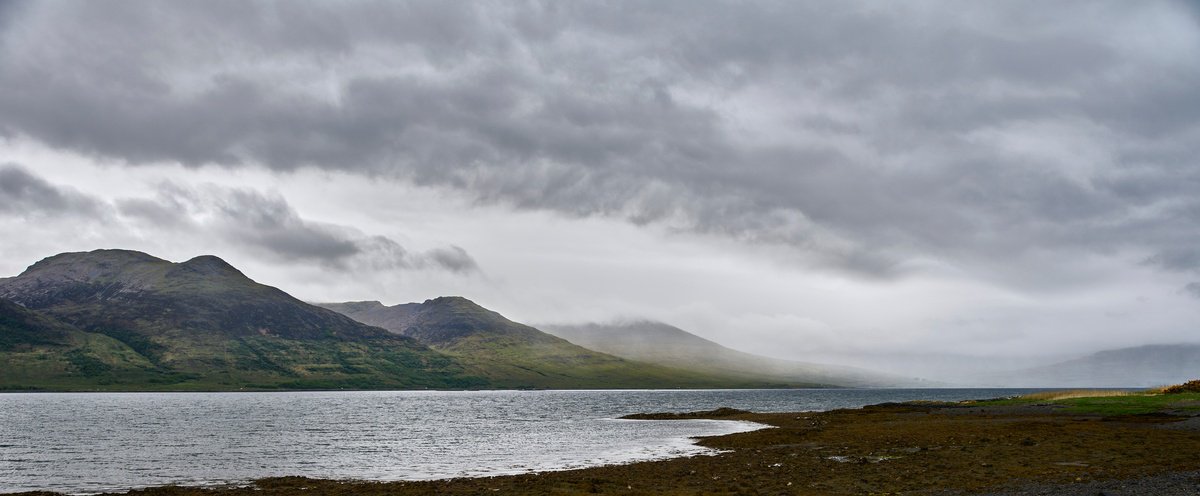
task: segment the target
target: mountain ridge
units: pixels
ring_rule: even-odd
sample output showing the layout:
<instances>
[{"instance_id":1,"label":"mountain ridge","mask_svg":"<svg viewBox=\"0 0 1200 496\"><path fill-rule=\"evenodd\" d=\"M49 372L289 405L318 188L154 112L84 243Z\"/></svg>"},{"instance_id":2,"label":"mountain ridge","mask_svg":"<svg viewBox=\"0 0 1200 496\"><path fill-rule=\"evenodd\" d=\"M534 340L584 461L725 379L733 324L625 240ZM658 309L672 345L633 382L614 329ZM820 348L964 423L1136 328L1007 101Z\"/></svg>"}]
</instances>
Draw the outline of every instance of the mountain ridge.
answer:
<instances>
[{"instance_id":1,"label":"mountain ridge","mask_svg":"<svg viewBox=\"0 0 1200 496\"><path fill-rule=\"evenodd\" d=\"M467 374L459 363L410 339L303 302L274 287L255 282L217 256L199 256L178 264L128 249L57 254L37 262L17 276L0 282L0 296L39 314L75 327L84 336L102 336L130 349L145 360L145 373L157 374L155 388L203 389L258 388L445 388L478 387L487 381ZM99 386L146 388L144 376L122 382L119 377ZM41 351L48 356L82 351L42 347ZM65 387L88 381L74 377Z\"/></svg>"},{"instance_id":2,"label":"mountain ridge","mask_svg":"<svg viewBox=\"0 0 1200 496\"><path fill-rule=\"evenodd\" d=\"M79 307L88 307L97 302L118 302L124 305L168 306L167 312L145 318L160 324L235 334L275 334L282 332L298 337L313 338L324 336L310 331L321 325L336 329L343 328L354 337L383 337L386 333L362 328L360 324L337 313L307 304L274 287L257 283L220 258L211 255L195 257L184 262L174 263L144 253L127 250L97 250L56 255L36 263L16 277L0 282L0 298L6 298L32 309L41 310L85 329L122 323L119 318L105 311L89 311L85 323L71 313ZM214 321L189 320L204 303L227 308L234 314L239 310L255 314L243 321L232 315L224 315ZM265 327L250 325L268 323L272 319L263 313L274 307L291 305L298 315L277 314L278 325ZM178 310L182 315L168 315Z\"/></svg>"},{"instance_id":3,"label":"mountain ridge","mask_svg":"<svg viewBox=\"0 0 1200 496\"><path fill-rule=\"evenodd\" d=\"M533 327L514 322L461 296L442 296L415 303L386 306L374 301L320 304L366 323L382 327L396 333L412 337L436 350L457 358L471 371L508 386L563 387L573 383L594 387L639 385L643 387L684 387L779 386L785 383L733 378L629 360L574 344Z\"/></svg>"},{"instance_id":4,"label":"mountain ridge","mask_svg":"<svg viewBox=\"0 0 1200 496\"><path fill-rule=\"evenodd\" d=\"M1200 376L1200 343L1179 343L1175 344L1153 344L1097 351L1081 357L1045 365L989 375L982 380L986 383L1020 383L1043 387L1153 387L1185 382Z\"/></svg>"},{"instance_id":5,"label":"mountain ridge","mask_svg":"<svg viewBox=\"0 0 1200 496\"><path fill-rule=\"evenodd\" d=\"M338 312L303 302L277 288L258 283L221 258L206 254L177 263L132 250L105 249L52 255L33 264L16 276L0 279L0 309L13 325L0 328L0 343L12 343L0 351L0 389L119 390L331 389L594 388L757 387L785 385L723 377L635 362L586 349L501 316L462 297L439 297L416 303L387 307L376 301L350 302L341 309L391 313L389 323L400 333L359 321Z\"/></svg>"},{"instance_id":6,"label":"mountain ridge","mask_svg":"<svg viewBox=\"0 0 1200 496\"><path fill-rule=\"evenodd\" d=\"M760 356L732 349L668 324L647 320L636 320L610 324L544 324L540 327L550 333L582 346L629 359L711 373L725 374L754 380L777 381L857 387L929 386L938 384L914 378L907 378L850 367L783 360Z\"/></svg>"}]
</instances>

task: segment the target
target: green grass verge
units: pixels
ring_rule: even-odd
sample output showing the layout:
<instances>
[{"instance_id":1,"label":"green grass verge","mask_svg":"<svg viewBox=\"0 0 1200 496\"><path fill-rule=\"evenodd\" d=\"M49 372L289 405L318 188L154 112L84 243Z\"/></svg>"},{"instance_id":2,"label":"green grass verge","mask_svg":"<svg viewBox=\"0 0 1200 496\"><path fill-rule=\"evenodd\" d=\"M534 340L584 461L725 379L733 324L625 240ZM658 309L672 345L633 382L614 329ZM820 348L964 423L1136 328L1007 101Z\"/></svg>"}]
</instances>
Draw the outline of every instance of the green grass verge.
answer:
<instances>
[{"instance_id":1,"label":"green grass verge","mask_svg":"<svg viewBox=\"0 0 1200 496\"><path fill-rule=\"evenodd\" d=\"M1172 411L1181 411L1200 412L1200 393L1187 393L1183 394L1146 394L1112 397L1076 398L1060 400L1067 408L1063 410L1070 413L1093 414L1111 416L1145 414Z\"/></svg>"},{"instance_id":2,"label":"green grass verge","mask_svg":"<svg viewBox=\"0 0 1200 496\"><path fill-rule=\"evenodd\" d=\"M1182 413L1200 412L1200 392L1191 392L1171 394L1164 394L1159 389L1143 391L1074 391L1039 393L1024 396L967 402L971 405L988 406L1049 405L1061 406L1060 412L1075 414L1112 416L1178 412Z\"/></svg>"}]
</instances>

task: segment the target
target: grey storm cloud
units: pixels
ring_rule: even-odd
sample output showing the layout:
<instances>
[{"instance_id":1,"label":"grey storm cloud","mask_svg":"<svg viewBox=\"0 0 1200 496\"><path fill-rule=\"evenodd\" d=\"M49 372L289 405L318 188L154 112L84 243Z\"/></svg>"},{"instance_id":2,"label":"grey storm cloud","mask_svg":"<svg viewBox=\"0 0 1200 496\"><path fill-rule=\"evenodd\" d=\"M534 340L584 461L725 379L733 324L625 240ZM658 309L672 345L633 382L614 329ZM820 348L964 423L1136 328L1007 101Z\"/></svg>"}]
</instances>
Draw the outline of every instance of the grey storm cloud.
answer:
<instances>
[{"instance_id":1,"label":"grey storm cloud","mask_svg":"<svg viewBox=\"0 0 1200 496\"><path fill-rule=\"evenodd\" d=\"M294 209L281 198L267 196L251 190L231 190L216 200L216 209L222 226L220 230L226 232L229 238L265 248L271 252L290 259L325 261L329 263L338 263L363 251L360 246L333 226L312 223L301 219Z\"/></svg>"},{"instance_id":2,"label":"grey storm cloud","mask_svg":"<svg viewBox=\"0 0 1200 496\"><path fill-rule=\"evenodd\" d=\"M306 220L282 197L253 190L216 187L189 188L170 183L161 184L154 198L120 198L110 202L50 182L20 165L0 163L0 215L33 216L51 216L69 219L100 219L104 225L116 228L123 218L155 227L158 232L188 232L203 236L216 235L234 244L261 251L272 259L284 262L311 262L330 267L378 270L407 269L432 269L465 274L479 272L479 266L465 249L453 245L420 252L411 252L389 237L368 235L349 227Z\"/></svg>"},{"instance_id":3,"label":"grey storm cloud","mask_svg":"<svg viewBox=\"0 0 1200 496\"><path fill-rule=\"evenodd\" d=\"M101 217L109 211L103 203L71 189L57 186L34 174L20 165L9 163L0 165L0 212L23 215L62 215L84 217Z\"/></svg>"},{"instance_id":4,"label":"grey storm cloud","mask_svg":"<svg viewBox=\"0 0 1200 496\"><path fill-rule=\"evenodd\" d=\"M1183 289L1192 296L1196 298L1200 298L1200 282L1192 282L1185 285Z\"/></svg>"},{"instance_id":5,"label":"grey storm cloud","mask_svg":"<svg viewBox=\"0 0 1200 496\"><path fill-rule=\"evenodd\" d=\"M456 246L448 246L450 247L438 248L431 250L425 254L424 258L427 264L433 264L452 271L459 272L471 272L479 270L477 264L473 258L463 248Z\"/></svg>"},{"instance_id":6,"label":"grey storm cloud","mask_svg":"<svg viewBox=\"0 0 1200 496\"><path fill-rule=\"evenodd\" d=\"M182 229L215 233L233 243L256 249L286 262L313 262L336 268L362 268L374 270L403 269L436 269L459 273L471 273L480 270L475 261L465 250L456 246L438 248L425 252L411 252L395 241L383 236L371 236L349 227L306 220L282 197L248 189L233 189L214 186L192 189L169 183L160 185L156 198L117 199L117 208L122 215L143 221L162 229Z\"/></svg>"},{"instance_id":7,"label":"grey storm cloud","mask_svg":"<svg viewBox=\"0 0 1200 496\"><path fill-rule=\"evenodd\" d=\"M854 272L887 275L906 259L931 254L964 263L1035 258L1045 251L1137 251L1171 269L1174 254L1200 244L1200 97L1200 32L1194 7L1184 2L992 2L965 8L937 2L876 3L756 2L214 2L190 3L47 3L0 9L0 16L18 16L0 35L0 132L133 165L165 161L200 166L332 169L461 190L482 201L581 216L602 215L745 240L792 245ZM259 228L255 242L298 258L344 259L371 244L324 226L302 222L284 205L254 195L228 198ZM450 269L469 259L452 250L430 254L428 260Z\"/></svg>"},{"instance_id":8,"label":"grey storm cloud","mask_svg":"<svg viewBox=\"0 0 1200 496\"><path fill-rule=\"evenodd\" d=\"M1186 249L1175 249L1165 250L1147 259L1144 263L1155 266L1171 271L1179 272L1194 271L1200 271L1200 248L1188 248Z\"/></svg>"}]
</instances>

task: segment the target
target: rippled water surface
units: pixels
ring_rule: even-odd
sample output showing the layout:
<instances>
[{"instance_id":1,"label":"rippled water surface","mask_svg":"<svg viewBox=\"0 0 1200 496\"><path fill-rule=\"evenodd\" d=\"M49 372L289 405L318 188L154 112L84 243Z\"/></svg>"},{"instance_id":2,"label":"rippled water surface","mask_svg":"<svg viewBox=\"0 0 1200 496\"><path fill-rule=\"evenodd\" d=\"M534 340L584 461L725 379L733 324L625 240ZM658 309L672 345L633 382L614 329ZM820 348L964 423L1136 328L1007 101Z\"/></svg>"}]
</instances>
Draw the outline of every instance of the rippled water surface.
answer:
<instances>
[{"instance_id":1,"label":"rippled water surface","mask_svg":"<svg viewBox=\"0 0 1200 496\"><path fill-rule=\"evenodd\" d=\"M636 412L705 410L725 406L761 412L823 410L914 399L951 400L1004 396L1027 390L932 389L890 390L751 390L395 392L149 393L0 393L0 492L35 490L86 493L168 484L235 484L267 476L298 475L325 478L385 480L439 478L551 470L706 453L688 438L757 429L755 424L718 421L621 421L614 418Z\"/></svg>"}]
</instances>

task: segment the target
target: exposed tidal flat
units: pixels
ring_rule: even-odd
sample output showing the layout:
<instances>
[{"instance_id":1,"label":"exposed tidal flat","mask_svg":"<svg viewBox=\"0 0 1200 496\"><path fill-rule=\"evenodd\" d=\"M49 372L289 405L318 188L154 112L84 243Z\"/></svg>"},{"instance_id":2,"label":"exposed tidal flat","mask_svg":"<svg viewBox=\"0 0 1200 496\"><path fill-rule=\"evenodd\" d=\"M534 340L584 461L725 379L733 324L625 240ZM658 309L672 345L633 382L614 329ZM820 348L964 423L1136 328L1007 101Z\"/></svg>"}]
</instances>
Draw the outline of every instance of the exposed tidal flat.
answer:
<instances>
[{"instance_id":1,"label":"exposed tidal flat","mask_svg":"<svg viewBox=\"0 0 1200 496\"><path fill-rule=\"evenodd\" d=\"M1017 394L1027 390L929 389L815 389L811 390L486 391L198 393L8 393L0 396L0 493L41 490L74 494L123 491L135 488L169 485L208 487L242 484L266 477L294 476L339 480L394 481L474 477L571 469L715 453L713 448L695 444L691 438L754 430L762 425L727 421L627 421L618 417L640 412L681 412L729 407L758 412L808 411L853 408L875 403L914 400L946 401Z\"/></svg>"}]
</instances>

